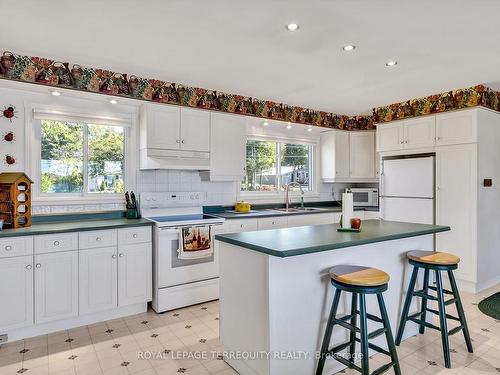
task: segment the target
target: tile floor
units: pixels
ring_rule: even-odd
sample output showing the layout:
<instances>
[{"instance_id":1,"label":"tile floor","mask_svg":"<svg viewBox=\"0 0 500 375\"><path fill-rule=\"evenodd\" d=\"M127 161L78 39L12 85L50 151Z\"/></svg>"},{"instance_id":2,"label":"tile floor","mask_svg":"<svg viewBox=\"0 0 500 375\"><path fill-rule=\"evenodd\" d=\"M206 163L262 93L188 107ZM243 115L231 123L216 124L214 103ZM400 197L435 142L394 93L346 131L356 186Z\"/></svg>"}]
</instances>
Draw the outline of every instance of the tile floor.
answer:
<instances>
[{"instance_id":1,"label":"tile floor","mask_svg":"<svg viewBox=\"0 0 500 375\"><path fill-rule=\"evenodd\" d=\"M137 315L6 344L0 347L0 375L15 375L19 374L34 375L125 375L129 374L146 375L166 375L183 373L194 375L216 374L221 375L238 374L222 360L220 353L222 348L218 338L218 302L214 301L158 315L152 311ZM398 351L403 375L423 374L491 374L500 373L500 322L481 313L476 306L479 301L500 289L500 285L477 295L461 293L475 350L474 354L467 353L461 333L450 337L453 369L444 369L439 332L426 329L425 335L418 335L403 342ZM207 358L180 358L178 352L207 353ZM371 357L371 368L375 369L387 360L382 354ZM343 370L343 374L358 374L353 370ZM140 359L140 352L154 356Z\"/></svg>"}]
</instances>

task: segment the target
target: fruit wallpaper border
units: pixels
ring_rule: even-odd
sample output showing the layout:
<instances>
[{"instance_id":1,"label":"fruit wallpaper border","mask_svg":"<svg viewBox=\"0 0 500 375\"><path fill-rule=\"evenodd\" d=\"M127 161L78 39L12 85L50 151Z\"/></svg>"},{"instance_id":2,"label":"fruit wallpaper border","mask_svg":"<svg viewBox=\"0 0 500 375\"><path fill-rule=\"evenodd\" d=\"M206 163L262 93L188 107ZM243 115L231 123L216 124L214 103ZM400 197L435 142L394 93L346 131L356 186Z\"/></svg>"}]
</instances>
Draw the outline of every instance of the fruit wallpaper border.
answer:
<instances>
[{"instance_id":1,"label":"fruit wallpaper border","mask_svg":"<svg viewBox=\"0 0 500 375\"><path fill-rule=\"evenodd\" d=\"M130 74L83 66L75 63L61 62L47 58L24 56L4 50L0 57L0 79L5 79L98 93L113 96L124 97L148 101L222 111L224 112L310 125L334 129L353 130L370 130L375 128L375 124L475 106L483 106L500 112L500 93L482 85L465 88L374 108L372 116L348 116L250 97L190 86L154 79L143 78Z\"/></svg>"},{"instance_id":2,"label":"fruit wallpaper border","mask_svg":"<svg viewBox=\"0 0 500 375\"><path fill-rule=\"evenodd\" d=\"M25 56L4 50L0 57L0 78L99 93L107 95L137 99L162 103L193 107L264 118L335 129L354 130L366 130L375 128L370 116L347 116L295 106L249 97L153 79L143 78L131 74L114 72L107 70L82 66L75 63L61 62L46 58Z\"/></svg>"},{"instance_id":3,"label":"fruit wallpaper border","mask_svg":"<svg viewBox=\"0 0 500 375\"><path fill-rule=\"evenodd\" d=\"M432 95L426 97L414 99L381 107L377 107L373 109L372 121L375 123L382 123L407 118L415 117L465 108L478 106L482 106L500 112L500 92L495 91L483 85L477 85L468 88L452 90L444 93Z\"/></svg>"}]
</instances>

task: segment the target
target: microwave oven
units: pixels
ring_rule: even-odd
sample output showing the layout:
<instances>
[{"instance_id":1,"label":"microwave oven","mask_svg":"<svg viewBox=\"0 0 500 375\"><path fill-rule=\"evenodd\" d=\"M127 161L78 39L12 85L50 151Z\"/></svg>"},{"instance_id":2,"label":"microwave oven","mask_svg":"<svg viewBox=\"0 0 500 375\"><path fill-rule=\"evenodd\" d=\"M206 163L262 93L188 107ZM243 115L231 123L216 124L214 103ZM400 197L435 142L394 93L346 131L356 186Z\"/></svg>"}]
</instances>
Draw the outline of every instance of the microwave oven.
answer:
<instances>
[{"instance_id":1,"label":"microwave oven","mask_svg":"<svg viewBox=\"0 0 500 375\"><path fill-rule=\"evenodd\" d=\"M360 206L375 207L379 205L378 201L379 197L378 188L350 188L353 195L353 206Z\"/></svg>"}]
</instances>

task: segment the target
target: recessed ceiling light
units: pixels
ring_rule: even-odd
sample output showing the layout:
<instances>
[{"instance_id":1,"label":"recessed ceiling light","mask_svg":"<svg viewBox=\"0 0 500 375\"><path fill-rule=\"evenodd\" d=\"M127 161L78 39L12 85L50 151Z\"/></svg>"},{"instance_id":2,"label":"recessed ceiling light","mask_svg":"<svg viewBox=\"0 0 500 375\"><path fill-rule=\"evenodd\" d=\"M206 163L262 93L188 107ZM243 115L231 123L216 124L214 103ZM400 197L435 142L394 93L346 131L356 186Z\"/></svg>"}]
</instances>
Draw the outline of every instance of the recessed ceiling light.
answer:
<instances>
[{"instance_id":1,"label":"recessed ceiling light","mask_svg":"<svg viewBox=\"0 0 500 375\"><path fill-rule=\"evenodd\" d=\"M291 23L286 25L286 29L289 31L297 31L299 29L299 25L296 23Z\"/></svg>"},{"instance_id":2,"label":"recessed ceiling light","mask_svg":"<svg viewBox=\"0 0 500 375\"><path fill-rule=\"evenodd\" d=\"M268 126L269 125L268 121L264 121L263 124L263 126Z\"/></svg>"},{"instance_id":3,"label":"recessed ceiling light","mask_svg":"<svg viewBox=\"0 0 500 375\"><path fill-rule=\"evenodd\" d=\"M313 130L312 126L309 126L307 130L309 132L311 132Z\"/></svg>"},{"instance_id":4,"label":"recessed ceiling light","mask_svg":"<svg viewBox=\"0 0 500 375\"><path fill-rule=\"evenodd\" d=\"M109 103L112 104L116 104L119 102L115 99L109 99Z\"/></svg>"},{"instance_id":5,"label":"recessed ceiling light","mask_svg":"<svg viewBox=\"0 0 500 375\"><path fill-rule=\"evenodd\" d=\"M347 45L343 47L343 50L346 51L351 51L355 49L357 47L353 45Z\"/></svg>"},{"instance_id":6,"label":"recessed ceiling light","mask_svg":"<svg viewBox=\"0 0 500 375\"><path fill-rule=\"evenodd\" d=\"M290 122L289 121L286 127L288 129L290 129L292 126Z\"/></svg>"},{"instance_id":7,"label":"recessed ceiling light","mask_svg":"<svg viewBox=\"0 0 500 375\"><path fill-rule=\"evenodd\" d=\"M392 61L388 61L385 65L389 67L390 67L394 66L398 64L398 62L394 60L390 60Z\"/></svg>"},{"instance_id":8,"label":"recessed ceiling light","mask_svg":"<svg viewBox=\"0 0 500 375\"><path fill-rule=\"evenodd\" d=\"M59 91L55 90L50 90L51 95L56 96L60 96L61 94Z\"/></svg>"}]
</instances>

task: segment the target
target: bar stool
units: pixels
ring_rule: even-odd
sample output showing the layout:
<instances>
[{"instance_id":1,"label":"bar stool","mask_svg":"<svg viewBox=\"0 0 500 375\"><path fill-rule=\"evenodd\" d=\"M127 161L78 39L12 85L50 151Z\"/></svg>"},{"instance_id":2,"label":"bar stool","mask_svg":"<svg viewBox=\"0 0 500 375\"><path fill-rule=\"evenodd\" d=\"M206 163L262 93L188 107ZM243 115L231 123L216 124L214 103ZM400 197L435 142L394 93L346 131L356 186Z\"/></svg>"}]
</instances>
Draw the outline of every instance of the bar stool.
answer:
<instances>
[{"instance_id":1,"label":"bar stool","mask_svg":"<svg viewBox=\"0 0 500 375\"><path fill-rule=\"evenodd\" d=\"M473 349L459 293L454 275L453 270L457 269L460 258L452 254L441 252L414 250L407 253L410 264L414 267L411 277L406 298L404 305L396 339L396 345L400 345L406 323L409 320L414 322L420 325L419 332L423 335L425 327L440 331L442 342L444 358L446 369L451 367L448 336L456 333L462 331L464 336L468 352L472 353ZM422 304L419 312L409 315L409 309L413 295L422 298ZM415 286L418 273L420 268L424 269L424 281L422 290L415 291ZM440 323L440 327L426 321L426 313L428 312L439 316ZM447 271L451 287L451 291L443 288L441 271ZM445 306L452 304L455 303L458 314L458 318L446 313ZM460 325L448 331L446 318L460 322ZM429 270L435 271L436 279L436 287L429 284ZM427 307L427 300L438 301L438 310ZM436 292L437 296L432 295L428 293L429 289ZM453 297L445 301L444 294L450 295Z\"/></svg>"},{"instance_id":2,"label":"bar stool","mask_svg":"<svg viewBox=\"0 0 500 375\"><path fill-rule=\"evenodd\" d=\"M381 374L394 366L395 375L401 375L401 371L386 309L382 293L388 289L389 275L383 271L369 267L350 265L341 265L331 268L329 272L332 284L336 289L321 349L321 354L318 364L316 375L322 375L327 355L341 363L358 371L363 375L369 375L369 359L368 348L372 349L380 353L384 353L391 358L391 362L375 370L372 374ZM329 349L333 328L336 324L350 331L350 340ZM351 314L340 318L336 318L337 311L342 291L352 293ZM381 318L366 312L366 294L376 294L381 315ZM368 341L385 333L388 346L388 351ZM357 366L354 361L355 347L357 341L361 346L361 367ZM383 328L368 333L367 319L383 324ZM349 347L349 361L337 353ZM356 327L357 314L360 318L360 327ZM359 294L359 311L357 306ZM355 336L358 332L360 337Z\"/></svg>"}]
</instances>

